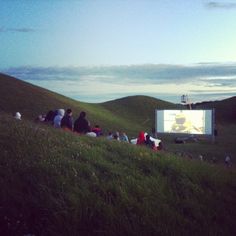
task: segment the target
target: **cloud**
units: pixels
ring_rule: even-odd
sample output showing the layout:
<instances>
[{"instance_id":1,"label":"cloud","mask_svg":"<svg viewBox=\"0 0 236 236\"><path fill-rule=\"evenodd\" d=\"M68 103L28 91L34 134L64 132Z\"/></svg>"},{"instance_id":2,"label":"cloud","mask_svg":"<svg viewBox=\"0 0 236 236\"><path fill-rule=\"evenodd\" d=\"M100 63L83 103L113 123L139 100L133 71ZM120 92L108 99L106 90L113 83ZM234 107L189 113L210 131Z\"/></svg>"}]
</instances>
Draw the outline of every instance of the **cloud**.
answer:
<instances>
[{"instance_id":1,"label":"cloud","mask_svg":"<svg viewBox=\"0 0 236 236\"><path fill-rule=\"evenodd\" d=\"M120 66L83 67L20 67L7 69L2 72L31 83L79 100L92 102L103 101L125 96L141 94L144 95L152 95L157 98L166 100L167 96L170 102L178 99L182 93L197 97L203 97L208 94L210 99L211 95L220 96L224 93L232 96L232 91L236 91L236 63L199 63L201 64L183 65L142 65Z\"/></svg>"},{"instance_id":2,"label":"cloud","mask_svg":"<svg viewBox=\"0 0 236 236\"><path fill-rule=\"evenodd\" d=\"M7 28L1 27L0 29L0 33L16 32L19 33L28 33L35 32L36 30L32 28L23 27L21 28Z\"/></svg>"},{"instance_id":3,"label":"cloud","mask_svg":"<svg viewBox=\"0 0 236 236\"><path fill-rule=\"evenodd\" d=\"M236 3L230 2L223 2L215 1L211 1L207 3L206 2L206 7L209 9L225 9L227 10L236 9Z\"/></svg>"}]
</instances>

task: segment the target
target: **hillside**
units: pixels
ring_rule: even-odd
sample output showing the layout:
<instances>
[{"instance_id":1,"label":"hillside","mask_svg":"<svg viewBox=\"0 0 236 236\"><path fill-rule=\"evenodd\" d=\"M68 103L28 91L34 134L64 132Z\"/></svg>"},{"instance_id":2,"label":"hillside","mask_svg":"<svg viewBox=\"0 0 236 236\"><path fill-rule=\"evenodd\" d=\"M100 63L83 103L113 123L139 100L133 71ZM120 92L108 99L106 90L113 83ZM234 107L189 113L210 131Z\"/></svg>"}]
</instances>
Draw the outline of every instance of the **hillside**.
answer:
<instances>
[{"instance_id":1,"label":"hillside","mask_svg":"<svg viewBox=\"0 0 236 236\"><path fill-rule=\"evenodd\" d=\"M146 148L121 143L100 138L83 137L25 120L19 121L4 113L0 113L0 148L1 152L0 163L0 223L1 235L108 235L157 235L161 236L176 235L224 235L228 236L236 234L235 220L236 216L235 206L236 202L236 172L232 169L227 169L202 162L177 157L160 152L156 153Z\"/></svg>"},{"instance_id":2,"label":"hillside","mask_svg":"<svg viewBox=\"0 0 236 236\"><path fill-rule=\"evenodd\" d=\"M211 161L211 157L216 157L221 164L227 150L233 158L236 154L235 143L236 125L232 124L221 126L220 135L214 144L204 140L196 143L189 143L182 146L174 143L170 140L164 140L165 150L156 153L145 147L140 147L108 140L104 138L91 138L56 129L51 126L34 122L34 117L51 109L71 107L74 112L74 118L82 110L86 111L92 124L99 123L105 131L112 130L127 131L130 135L137 134L140 129L149 130L153 121L155 109L176 108L176 105L152 98L143 96L136 96L124 98L99 104L82 103L5 75L0 74L0 181L1 185L0 196L0 227L2 235L137 235L156 235L165 236L174 234L179 235L236 235L236 228L234 222L236 215L235 206L236 192L236 169L192 159L188 157L198 157L199 153L203 154L205 160ZM24 117L22 121L15 120L11 115L16 111L20 111Z\"/></svg>"},{"instance_id":3,"label":"hillside","mask_svg":"<svg viewBox=\"0 0 236 236\"><path fill-rule=\"evenodd\" d=\"M154 113L155 109L171 109L182 108L181 105L170 103L150 97L144 96L132 96L98 104L85 103L73 100L45 89L27 83L6 75L0 74L0 111L6 111L9 115L19 111L23 114L23 119L34 120L40 114L46 113L49 110L53 110L59 108L72 108L74 120L82 110L87 112L91 125L99 124L105 133L112 131L125 131L129 137L136 137L140 130L151 132L154 125ZM235 97L221 101L204 103L194 105L198 108L216 108L216 113L218 134L215 144L203 141L195 143L189 143L185 145L179 145L174 143L174 137L169 135L161 136L165 149L173 153L178 153L179 155L190 156L197 158L200 154L203 155L205 160L211 161L214 159L218 163L223 163L225 156L230 155L234 161L236 155L235 142L236 127L234 122L235 104Z\"/></svg>"},{"instance_id":4,"label":"hillside","mask_svg":"<svg viewBox=\"0 0 236 236\"><path fill-rule=\"evenodd\" d=\"M78 117L79 113L83 110L88 113L88 117L92 125L98 124L107 132L111 130L113 131L117 130L126 132L131 135L136 135L141 130L150 130L154 123L154 112L156 107L174 107L176 105L156 99L150 97L136 96L108 102L103 104L93 104L76 101L45 89L33 85L3 74L0 74L0 110L13 114L17 111L20 111L23 117L32 120L36 118L40 114L45 114L50 110L54 110L60 108L72 108L74 118ZM137 114L137 110L142 111Z\"/></svg>"},{"instance_id":5,"label":"hillside","mask_svg":"<svg viewBox=\"0 0 236 236\"><path fill-rule=\"evenodd\" d=\"M195 108L200 109L208 109L215 108L215 114L217 123L223 124L228 123L236 123L236 96L233 97L219 101L209 102L204 102L195 104Z\"/></svg>"},{"instance_id":6,"label":"hillside","mask_svg":"<svg viewBox=\"0 0 236 236\"><path fill-rule=\"evenodd\" d=\"M117 116L121 116L129 120L131 120L139 124L144 125L149 128L148 129L150 132L152 128L156 128L154 127L155 121L155 110L158 109L183 109L183 106L156 99L152 97L144 96L129 96L131 97L120 98L122 99L117 99L113 101L110 101L100 104L104 107L113 113Z\"/></svg>"}]
</instances>

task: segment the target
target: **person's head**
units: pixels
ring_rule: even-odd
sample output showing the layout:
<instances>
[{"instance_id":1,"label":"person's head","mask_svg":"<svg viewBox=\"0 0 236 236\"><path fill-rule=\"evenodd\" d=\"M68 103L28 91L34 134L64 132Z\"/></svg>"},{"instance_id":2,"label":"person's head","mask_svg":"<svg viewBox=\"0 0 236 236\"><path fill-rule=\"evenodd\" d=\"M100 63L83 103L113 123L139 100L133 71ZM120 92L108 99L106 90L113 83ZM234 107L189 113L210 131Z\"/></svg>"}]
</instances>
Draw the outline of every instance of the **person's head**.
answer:
<instances>
[{"instance_id":1,"label":"person's head","mask_svg":"<svg viewBox=\"0 0 236 236\"><path fill-rule=\"evenodd\" d=\"M15 119L21 120L21 116L20 112L16 112L14 118L15 116Z\"/></svg>"},{"instance_id":2,"label":"person's head","mask_svg":"<svg viewBox=\"0 0 236 236\"><path fill-rule=\"evenodd\" d=\"M65 110L63 109L58 109L57 111L57 115L64 116L65 112Z\"/></svg>"},{"instance_id":3,"label":"person's head","mask_svg":"<svg viewBox=\"0 0 236 236\"><path fill-rule=\"evenodd\" d=\"M68 108L70 109L67 109L66 113L67 115L72 116L72 109Z\"/></svg>"},{"instance_id":4,"label":"person's head","mask_svg":"<svg viewBox=\"0 0 236 236\"><path fill-rule=\"evenodd\" d=\"M82 111L80 114L81 119L82 118L85 118L86 116L86 112Z\"/></svg>"}]
</instances>

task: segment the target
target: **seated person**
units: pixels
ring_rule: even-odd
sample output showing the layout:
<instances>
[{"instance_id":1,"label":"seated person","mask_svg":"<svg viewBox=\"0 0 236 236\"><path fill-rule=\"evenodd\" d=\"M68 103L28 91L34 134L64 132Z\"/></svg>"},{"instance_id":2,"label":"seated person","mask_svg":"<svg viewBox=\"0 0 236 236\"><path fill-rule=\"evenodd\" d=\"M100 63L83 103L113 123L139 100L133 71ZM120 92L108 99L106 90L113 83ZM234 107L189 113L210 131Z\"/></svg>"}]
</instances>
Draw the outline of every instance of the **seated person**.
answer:
<instances>
[{"instance_id":1,"label":"seated person","mask_svg":"<svg viewBox=\"0 0 236 236\"><path fill-rule=\"evenodd\" d=\"M54 118L53 121L53 126L56 128L61 128L61 121L65 113L65 110L63 109L58 109L57 114Z\"/></svg>"},{"instance_id":2,"label":"seated person","mask_svg":"<svg viewBox=\"0 0 236 236\"><path fill-rule=\"evenodd\" d=\"M125 142L129 142L129 141L128 137L124 131L120 136L120 141Z\"/></svg>"},{"instance_id":3,"label":"seated person","mask_svg":"<svg viewBox=\"0 0 236 236\"><path fill-rule=\"evenodd\" d=\"M113 139L118 140L116 141L120 141L120 136L118 131L116 131L113 135Z\"/></svg>"},{"instance_id":4,"label":"seated person","mask_svg":"<svg viewBox=\"0 0 236 236\"><path fill-rule=\"evenodd\" d=\"M85 117L86 117L86 112L82 111L77 119L75 120L74 125L74 132L81 133L81 134L85 134L91 131L90 125L88 121Z\"/></svg>"},{"instance_id":5,"label":"seated person","mask_svg":"<svg viewBox=\"0 0 236 236\"><path fill-rule=\"evenodd\" d=\"M138 138L137 139L137 143L135 144L140 145L145 144L145 134L142 130L139 134Z\"/></svg>"},{"instance_id":6,"label":"seated person","mask_svg":"<svg viewBox=\"0 0 236 236\"><path fill-rule=\"evenodd\" d=\"M111 131L110 131L106 137L106 139L111 140L113 139L113 135Z\"/></svg>"},{"instance_id":7,"label":"seated person","mask_svg":"<svg viewBox=\"0 0 236 236\"><path fill-rule=\"evenodd\" d=\"M63 117L61 121L61 128L65 129L63 130L68 130L72 131L73 127L72 111L71 109L67 109L66 113Z\"/></svg>"},{"instance_id":8,"label":"seated person","mask_svg":"<svg viewBox=\"0 0 236 236\"><path fill-rule=\"evenodd\" d=\"M102 135L102 131L99 125L95 125L94 129L93 127L91 131L97 134L95 135L97 136L101 136Z\"/></svg>"}]
</instances>

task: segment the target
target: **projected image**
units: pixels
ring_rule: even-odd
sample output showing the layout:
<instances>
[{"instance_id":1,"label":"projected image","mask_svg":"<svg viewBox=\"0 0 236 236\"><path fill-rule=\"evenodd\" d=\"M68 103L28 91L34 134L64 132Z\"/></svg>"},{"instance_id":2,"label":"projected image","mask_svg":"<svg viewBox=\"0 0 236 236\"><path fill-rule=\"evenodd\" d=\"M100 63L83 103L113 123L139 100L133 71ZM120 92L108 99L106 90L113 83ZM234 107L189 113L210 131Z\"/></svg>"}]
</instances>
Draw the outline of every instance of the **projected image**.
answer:
<instances>
[{"instance_id":1,"label":"projected image","mask_svg":"<svg viewBox=\"0 0 236 236\"><path fill-rule=\"evenodd\" d=\"M157 132L174 133L178 133L199 134L211 134L212 130L212 121L211 116L212 118L211 110L160 110L162 111L157 111Z\"/></svg>"},{"instance_id":2,"label":"projected image","mask_svg":"<svg viewBox=\"0 0 236 236\"><path fill-rule=\"evenodd\" d=\"M190 133L203 134L204 130L205 130L204 113L201 111L197 111L193 112L185 111L170 112L165 111L164 116L164 121L165 119L164 126L165 124L164 129L166 132L183 133Z\"/></svg>"}]
</instances>

